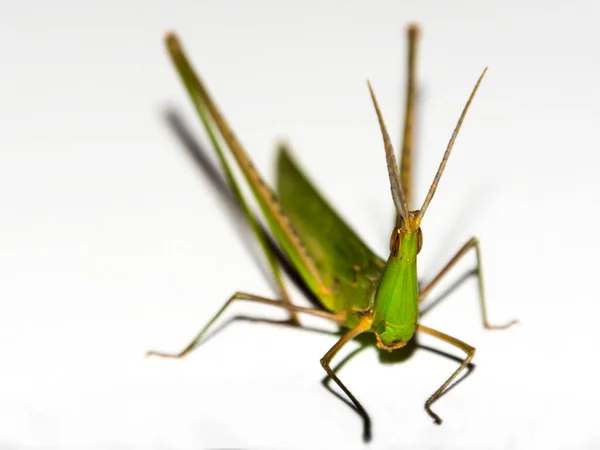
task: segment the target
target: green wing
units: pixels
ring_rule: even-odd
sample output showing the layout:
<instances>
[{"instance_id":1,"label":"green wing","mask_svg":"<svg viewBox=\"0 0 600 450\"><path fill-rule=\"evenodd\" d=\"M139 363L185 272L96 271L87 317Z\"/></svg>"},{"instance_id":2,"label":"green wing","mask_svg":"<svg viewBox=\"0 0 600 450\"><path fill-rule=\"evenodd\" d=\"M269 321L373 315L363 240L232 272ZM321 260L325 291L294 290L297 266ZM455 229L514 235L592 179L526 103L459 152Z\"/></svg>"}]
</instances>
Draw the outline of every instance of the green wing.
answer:
<instances>
[{"instance_id":1,"label":"green wing","mask_svg":"<svg viewBox=\"0 0 600 450\"><path fill-rule=\"evenodd\" d=\"M370 303L385 263L382 259L375 255L357 235L332 208L300 170L285 147L281 146L278 151L277 166L277 189L280 202L309 254L313 260L324 282L337 288L335 305L325 305L330 309L337 311L344 309L366 309Z\"/></svg>"}]
</instances>

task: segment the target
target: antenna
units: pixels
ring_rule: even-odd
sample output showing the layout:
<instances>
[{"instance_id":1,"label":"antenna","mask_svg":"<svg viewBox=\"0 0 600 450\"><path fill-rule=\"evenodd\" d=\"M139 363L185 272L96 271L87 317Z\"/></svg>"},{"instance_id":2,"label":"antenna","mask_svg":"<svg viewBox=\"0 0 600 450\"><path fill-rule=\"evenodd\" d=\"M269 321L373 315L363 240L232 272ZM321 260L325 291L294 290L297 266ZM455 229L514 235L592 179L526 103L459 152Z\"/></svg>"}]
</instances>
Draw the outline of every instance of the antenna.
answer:
<instances>
[{"instance_id":1,"label":"antenna","mask_svg":"<svg viewBox=\"0 0 600 450\"><path fill-rule=\"evenodd\" d=\"M482 81L488 69L486 66L478 80L464 108L450 139L443 157L425 200L420 210L418 211L417 215L418 219L423 217L434 195L450 154L467 112Z\"/></svg>"},{"instance_id":2,"label":"antenna","mask_svg":"<svg viewBox=\"0 0 600 450\"><path fill-rule=\"evenodd\" d=\"M370 81L367 81L369 89L377 115L383 139L389 176L392 195L397 212L406 220L409 216L409 209L406 197L402 188L400 178L398 167L390 137L384 122L377 100L372 87Z\"/></svg>"}]
</instances>

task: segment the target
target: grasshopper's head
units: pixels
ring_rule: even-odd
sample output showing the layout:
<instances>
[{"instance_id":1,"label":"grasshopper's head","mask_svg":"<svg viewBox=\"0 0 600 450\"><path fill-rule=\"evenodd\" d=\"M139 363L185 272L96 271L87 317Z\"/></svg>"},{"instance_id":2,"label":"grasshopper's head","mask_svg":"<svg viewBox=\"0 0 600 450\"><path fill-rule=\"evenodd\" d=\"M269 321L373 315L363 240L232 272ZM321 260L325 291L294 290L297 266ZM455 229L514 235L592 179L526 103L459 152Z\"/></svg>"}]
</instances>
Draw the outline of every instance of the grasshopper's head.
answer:
<instances>
[{"instance_id":1,"label":"grasshopper's head","mask_svg":"<svg viewBox=\"0 0 600 450\"><path fill-rule=\"evenodd\" d=\"M373 327L380 347L389 350L403 346L413 335L417 324L418 314L418 287L416 265L416 258L422 247L423 238L420 226L423 217L434 195L466 113L474 97L487 70L487 67L483 72L473 90L463 110L423 204L419 210L410 210L398 168L393 147L374 93L370 83L368 84L380 126L383 138L392 195L398 216L398 222L393 231L390 240L390 255L375 296Z\"/></svg>"}]
</instances>

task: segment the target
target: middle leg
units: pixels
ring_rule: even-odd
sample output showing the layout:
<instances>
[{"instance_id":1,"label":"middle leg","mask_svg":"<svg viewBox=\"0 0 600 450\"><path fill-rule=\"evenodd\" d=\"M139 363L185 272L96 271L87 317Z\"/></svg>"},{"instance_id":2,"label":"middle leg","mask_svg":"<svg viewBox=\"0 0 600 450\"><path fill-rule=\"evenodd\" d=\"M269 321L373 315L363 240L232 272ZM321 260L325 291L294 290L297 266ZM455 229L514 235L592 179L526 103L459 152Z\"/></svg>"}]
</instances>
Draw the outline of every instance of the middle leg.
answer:
<instances>
[{"instance_id":1,"label":"middle leg","mask_svg":"<svg viewBox=\"0 0 600 450\"><path fill-rule=\"evenodd\" d=\"M309 314L328 319L342 325L344 319L341 314L337 314L322 310L297 306L292 304L288 304L279 300L270 299L247 293L241 292L235 292L225 303L221 308L198 333L192 341L180 353L167 353L155 351L146 352L148 356L155 356L171 358L182 358L194 349L215 322L232 303L237 300L243 300L270 305L286 309L290 311Z\"/></svg>"},{"instance_id":2,"label":"middle leg","mask_svg":"<svg viewBox=\"0 0 600 450\"><path fill-rule=\"evenodd\" d=\"M481 312L482 322L485 329L505 329L519 322L517 320L513 320L507 323L500 325L493 325L488 322L482 271L481 256L479 241L476 237L472 237L454 256L438 274L434 278L420 293L419 298L419 303L423 300L429 292L447 273L471 248L475 249L476 255L476 271L478 282L478 286Z\"/></svg>"}]
</instances>

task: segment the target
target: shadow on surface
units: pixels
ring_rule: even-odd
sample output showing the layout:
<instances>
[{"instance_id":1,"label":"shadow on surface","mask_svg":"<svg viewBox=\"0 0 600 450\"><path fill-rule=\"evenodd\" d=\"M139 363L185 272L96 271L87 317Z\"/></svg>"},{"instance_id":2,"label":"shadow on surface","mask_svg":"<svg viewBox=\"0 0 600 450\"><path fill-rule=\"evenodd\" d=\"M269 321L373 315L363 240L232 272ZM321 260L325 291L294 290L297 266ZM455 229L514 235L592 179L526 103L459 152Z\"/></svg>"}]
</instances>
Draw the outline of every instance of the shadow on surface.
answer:
<instances>
[{"instance_id":1,"label":"shadow on surface","mask_svg":"<svg viewBox=\"0 0 600 450\"><path fill-rule=\"evenodd\" d=\"M211 182L226 205L230 213L234 215L236 225L245 236L253 236L248 232L249 228L247 220L240 205L223 175L221 168L212 161L206 148L200 144L180 114L173 107L162 111L162 116L169 129L201 171ZM258 221L271 249L277 256L284 270L315 307L321 307L320 303L291 265L262 223ZM262 256L256 247L252 246L253 239L241 239L276 292L278 288L274 283L273 278L264 263Z\"/></svg>"},{"instance_id":2,"label":"shadow on surface","mask_svg":"<svg viewBox=\"0 0 600 450\"><path fill-rule=\"evenodd\" d=\"M471 277L477 275L477 269L472 269L462 275L455 281L449 286L440 294L432 300L426 302L425 306L420 308L420 316L427 314L431 310L438 305L448 297L465 282Z\"/></svg>"}]
</instances>

